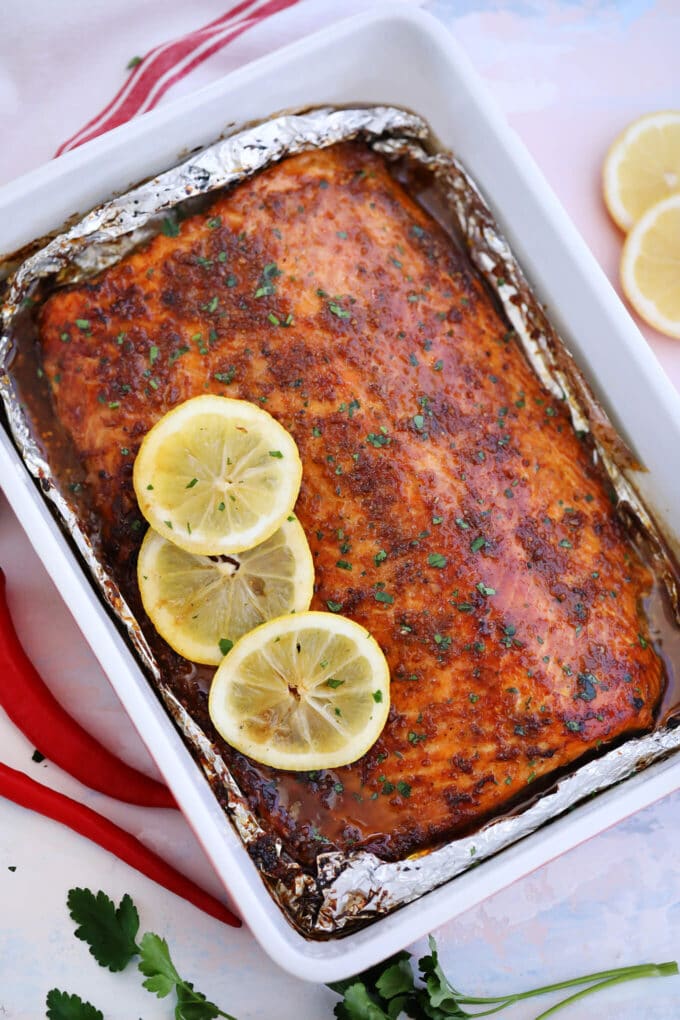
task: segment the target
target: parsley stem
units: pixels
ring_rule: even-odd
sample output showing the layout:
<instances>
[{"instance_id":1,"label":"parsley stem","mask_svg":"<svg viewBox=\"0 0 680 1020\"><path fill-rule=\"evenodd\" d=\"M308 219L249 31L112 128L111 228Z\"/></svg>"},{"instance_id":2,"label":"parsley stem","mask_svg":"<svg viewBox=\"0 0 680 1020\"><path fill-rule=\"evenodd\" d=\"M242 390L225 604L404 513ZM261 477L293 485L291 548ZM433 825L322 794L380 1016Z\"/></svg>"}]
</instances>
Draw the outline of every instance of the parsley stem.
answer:
<instances>
[{"instance_id":1,"label":"parsley stem","mask_svg":"<svg viewBox=\"0 0 680 1020\"><path fill-rule=\"evenodd\" d=\"M478 997L456 996L457 1002L462 1005L501 1003L509 1005L522 1000L567 988L595 982L617 982L646 977L661 976L670 976L678 973L678 967L676 963L665 963L663 964L645 964L621 968L594 973L577 978L555 983L530 990L525 992L495 997ZM479 1012L478 1016L486 1015Z\"/></svg>"},{"instance_id":2,"label":"parsley stem","mask_svg":"<svg viewBox=\"0 0 680 1020\"><path fill-rule=\"evenodd\" d=\"M664 976L671 976L678 973L678 966L674 962L657 965L651 964L633 968L621 968L625 973L614 971L612 976L586 988L562 1000L537 1016L534 1020L544 1020L566 1006L592 993L627 981L645 977Z\"/></svg>"},{"instance_id":3,"label":"parsley stem","mask_svg":"<svg viewBox=\"0 0 680 1020\"><path fill-rule=\"evenodd\" d=\"M212 1009L216 1010L216 1013L212 1014L216 1017L221 1017L225 1020L237 1020L237 1018L230 1014L224 1012L213 1003L206 1003L205 997L196 991L192 985L180 979L177 986L183 989L185 996L189 998L191 1002L197 1004L199 1007L207 1005Z\"/></svg>"}]
</instances>

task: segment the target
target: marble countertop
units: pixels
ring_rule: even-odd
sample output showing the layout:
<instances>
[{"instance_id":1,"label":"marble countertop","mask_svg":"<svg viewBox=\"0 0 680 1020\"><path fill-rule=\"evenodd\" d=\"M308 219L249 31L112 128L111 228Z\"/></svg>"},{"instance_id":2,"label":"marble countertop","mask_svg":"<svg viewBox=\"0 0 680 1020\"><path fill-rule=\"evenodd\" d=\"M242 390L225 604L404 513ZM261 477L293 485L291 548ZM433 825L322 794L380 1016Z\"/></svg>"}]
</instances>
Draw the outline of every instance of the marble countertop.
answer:
<instances>
[{"instance_id":1,"label":"marble countertop","mask_svg":"<svg viewBox=\"0 0 680 1020\"><path fill-rule=\"evenodd\" d=\"M621 238L608 219L600 200L599 171L607 146L626 122L645 112L677 106L680 83L680 8L676 3L639 0L576 2L437 0L425 5L460 41L615 286ZM142 990L135 968L115 976L99 968L76 939L66 909L66 890L76 885L105 890L114 899L129 891L140 909L143 930L153 930L167 938L180 972L238 1020L330 1018L336 997L323 986L297 981L275 966L246 930L224 927L62 827L0 799L0 1019L35 1020L44 1015L45 993L55 985L98 1003L108 1020L161 1020L171 1015L171 1007ZM560 857L449 922L436 932L444 967L454 983L474 994L498 994L607 967L680 958L680 793L676 792ZM102 671L4 499L0 497L0 563L7 574L9 598L22 641L42 675L69 709L108 745L140 768L153 769L146 752L112 693ZM107 814L219 896L220 885L185 822L175 812L149 811L117 803L85 789L48 762L32 762L32 748L0 712L0 759ZM575 1020L596 1015L602 1020L671 1020L680 1016L680 979L624 985L563 1014ZM680 390L680 345L644 328L646 338L671 380ZM502 1015L514 1020L528 1020L539 1012L535 1005L520 1004Z\"/></svg>"}]
</instances>

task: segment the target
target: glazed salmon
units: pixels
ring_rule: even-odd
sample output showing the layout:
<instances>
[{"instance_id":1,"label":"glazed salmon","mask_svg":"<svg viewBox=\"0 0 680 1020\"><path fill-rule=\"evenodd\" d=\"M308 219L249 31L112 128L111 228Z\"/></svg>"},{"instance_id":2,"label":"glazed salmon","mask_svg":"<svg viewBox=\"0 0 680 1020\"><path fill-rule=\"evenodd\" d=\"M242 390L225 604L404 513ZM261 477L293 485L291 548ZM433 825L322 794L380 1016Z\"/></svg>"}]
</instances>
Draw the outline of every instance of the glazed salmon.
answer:
<instances>
[{"instance_id":1,"label":"glazed salmon","mask_svg":"<svg viewBox=\"0 0 680 1020\"><path fill-rule=\"evenodd\" d=\"M381 739L360 762L331 772L288 774L257 766L222 744L222 750L253 807L297 859L309 863L319 849L365 847L394 859L476 826L532 792L534 783L622 736L649 728L664 685L663 667L650 642L642 605L652 580L620 522L587 440L574 433L566 407L541 387L493 300L453 241L397 181L383 159L356 142L288 158L216 199L209 209L161 232L147 246L86 283L57 291L45 304L39 324L43 361L58 416L83 467L85 493L100 532L102 553L137 613L170 685L212 737L206 710L207 669L191 667L168 649L142 614L133 566L144 529L131 485L132 464L143 434L169 409L197 393L212 392L253 401L268 409L296 438L305 470L297 511L310 543L317 571L313 608L347 614L368 628L383 648L391 669L392 710Z\"/></svg>"}]
</instances>

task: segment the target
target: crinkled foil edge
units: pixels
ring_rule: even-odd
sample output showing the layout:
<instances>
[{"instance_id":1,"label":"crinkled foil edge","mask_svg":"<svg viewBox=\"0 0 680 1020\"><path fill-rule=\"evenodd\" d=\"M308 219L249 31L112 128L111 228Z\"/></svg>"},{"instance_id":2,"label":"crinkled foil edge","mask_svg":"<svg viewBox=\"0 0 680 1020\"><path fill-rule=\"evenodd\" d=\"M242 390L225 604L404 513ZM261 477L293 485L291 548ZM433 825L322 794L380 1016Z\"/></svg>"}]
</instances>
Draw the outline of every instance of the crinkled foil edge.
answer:
<instances>
[{"instance_id":1,"label":"crinkled foil edge","mask_svg":"<svg viewBox=\"0 0 680 1020\"><path fill-rule=\"evenodd\" d=\"M319 854L316 875L309 874L286 855L280 839L271 836L256 817L219 752L168 687L137 622L80 523L77 510L59 490L25 416L12 376L12 322L42 278L79 280L115 262L157 229L158 218L184 200L239 182L285 156L359 137L390 158L403 158L429 171L454 215L471 258L498 297L539 379L557 398L567 400L575 428L592 433L595 456L600 458L620 501L649 538L677 610L674 572L665 559L663 544L650 517L624 472L635 464L546 317L478 189L457 160L449 154L428 152L429 128L420 117L395 107L369 107L354 109L325 108L275 118L227 137L150 181L97 208L20 265L12 279L2 315L3 332L0 338L0 392L14 441L28 469L56 511L104 598L122 625L171 716L192 747L211 786L276 899L294 925L311 938L343 934L409 903L539 828L586 798L680 749L680 730L660 730L630 741L581 767L521 812L488 824L478 832L412 859L388 863L365 851Z\"/></svg>"}]
</instances>

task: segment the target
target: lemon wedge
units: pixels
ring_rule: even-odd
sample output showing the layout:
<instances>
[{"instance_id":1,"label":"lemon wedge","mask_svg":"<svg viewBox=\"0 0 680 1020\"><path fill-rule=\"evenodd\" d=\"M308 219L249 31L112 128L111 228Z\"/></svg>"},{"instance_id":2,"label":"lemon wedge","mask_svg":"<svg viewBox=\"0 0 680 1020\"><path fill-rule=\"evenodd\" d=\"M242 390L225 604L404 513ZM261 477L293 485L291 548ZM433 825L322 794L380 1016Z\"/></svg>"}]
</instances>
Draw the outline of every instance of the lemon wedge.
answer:
<instances>
[{"instance_id":1,"label":"lemon wedge","mask_svg":"<svg viewBox=\"0 0 680 1020\"><path fill-rule=\"evenodd\" d=\"M356 761L377 741L389 714L389 668L378 643L363 627L343 616L319 611L280 617L263 624L242 637L223 660L214 677L209 696L209 713L216 728L229 744L256 761L277 768L296 771L338 767Z\"/></svg>"},{"instance_id":2,"label":"lemon wedge","mask_svg":"<svg viewBox=\"0 0 680 1020\"><path fill-rule=\"evenodd\" d=\"M603 169L603 194L610 215L623 231L628 231L646 210L671 194L680 192L680 111L664 111L643 116L629 125L613 143L606 157Z\"/></svg>"},{"instance_id":3,"label":"lemon wedge","mask_svg":"<svg viewBox=\"0 0 680 1020\"><path fill-rule=\"evenodd\" d=\"M680 192L656 204L644 214L628 235L623 248L621 263L621 283L626 296L637 313L648 323L667 336L680 338Z\"/></svg>"},{"instance_id":4,"label":"lemon wedge","mask_svg":"<svg viewBox=\"0 0 680 1020\"><path fill-rule=\"evenodd\" d=\"M204 395L188 400L164 415L144 437L134 464L133 482L140 509L153 529L183 549L199 554L228 555L253 547L269 538L289 515L298 496L303 467L293 437L268 413L252 403L214 395Z\"/></svg>"},{"instance_id":5,"label":"lemon wedge","mask_svg":"<svg viewBox=\"0 0 680 1020\"><path fill-rule=\"evenodd\" d=\"M264 622L281 615L308 610L313 593L314 569L311 553L303 530L297 519L290 517L268 540L250 550L228 555L206 556L188 553L149 528L141 547L138 562L138 582L144 609L158 632L177 653L194 662L217 666L237 639Z\"/></svg>"}]
</instances>

